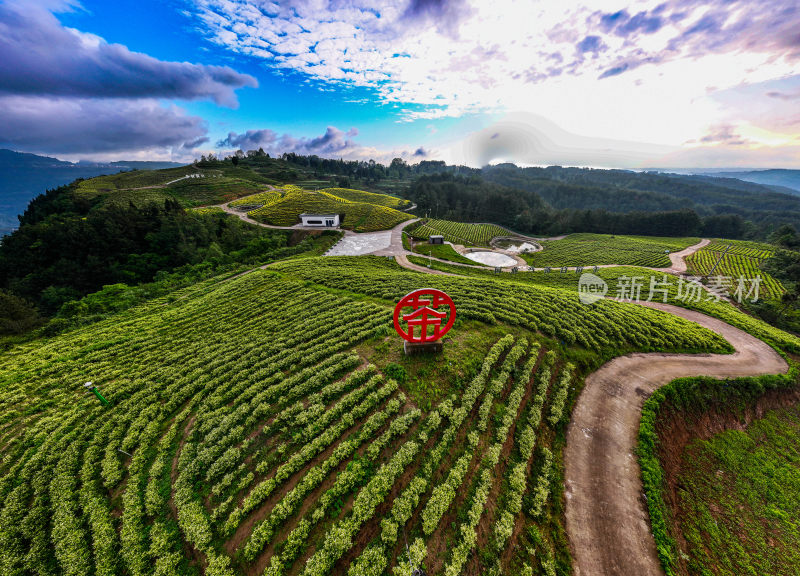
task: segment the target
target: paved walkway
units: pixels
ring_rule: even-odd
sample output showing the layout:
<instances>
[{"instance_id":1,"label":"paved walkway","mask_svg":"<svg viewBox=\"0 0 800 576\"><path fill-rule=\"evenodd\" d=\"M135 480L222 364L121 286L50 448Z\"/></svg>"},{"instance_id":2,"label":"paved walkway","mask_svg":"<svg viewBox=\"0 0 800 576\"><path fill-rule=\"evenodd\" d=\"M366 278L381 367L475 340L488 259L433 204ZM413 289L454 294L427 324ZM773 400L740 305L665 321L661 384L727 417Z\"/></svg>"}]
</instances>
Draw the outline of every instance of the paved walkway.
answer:
<instances>
[{"instance_id":1,"label":"paved walkway","mask_svg":"<svg viewBox=\"0 0 800 576\"><path fill-rule=\"evenodd\" d=\"M342 239L330 249L326 252L325 256L356 256L370 254L390 248L392 237L392 231L386 231L370 233L363 233L357 234L350 231L347 231Z\"/></svg>"}]
</instances>

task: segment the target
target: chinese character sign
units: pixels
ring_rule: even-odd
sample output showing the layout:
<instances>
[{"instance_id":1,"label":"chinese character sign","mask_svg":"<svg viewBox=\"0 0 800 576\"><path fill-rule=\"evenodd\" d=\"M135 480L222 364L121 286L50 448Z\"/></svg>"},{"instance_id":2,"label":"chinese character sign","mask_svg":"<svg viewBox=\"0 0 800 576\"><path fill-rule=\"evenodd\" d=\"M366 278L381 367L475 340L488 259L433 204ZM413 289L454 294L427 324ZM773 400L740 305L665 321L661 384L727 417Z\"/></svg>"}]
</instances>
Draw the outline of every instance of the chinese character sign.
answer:
<instances>
[{"instance_id":1,"label":"chinese character sign","mask_svg":"<svg viewBox=\"0 0 800 576\"><path fill-rule=\"evenodd\" d=\"M402 298L395 307L393 319L395 329L402 338L410 342L418 343L435 341L447 333L454 323L456 315L456 308L451 298L445 293L439 290L430 288L424 288L413 291Z\"/></svg>"}]
</instances>

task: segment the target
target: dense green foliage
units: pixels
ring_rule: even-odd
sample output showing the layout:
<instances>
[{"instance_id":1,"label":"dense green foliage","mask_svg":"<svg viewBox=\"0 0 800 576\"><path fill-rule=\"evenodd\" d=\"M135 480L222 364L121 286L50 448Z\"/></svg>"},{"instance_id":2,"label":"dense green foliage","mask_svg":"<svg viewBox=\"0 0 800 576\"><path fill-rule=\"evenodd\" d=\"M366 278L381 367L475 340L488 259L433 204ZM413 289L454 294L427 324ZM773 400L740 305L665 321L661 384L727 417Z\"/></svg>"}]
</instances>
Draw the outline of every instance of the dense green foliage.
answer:
<instances>
[{"instance_id":1,"label":"dense green foliage","mask_svg":"<svg viewBox=\"0 0 800 576\"><path fill-rule=\"evenodd\" d=\"M550 206L538 193L538 188L524 189L514 188L485 180L475 175L467 177L442 174L421 177L414 181L407 196L417 204L419 213L431 213L437 218L465 222L493 222L521 233L530 233L547 236L570 232L590 232L599 233L670 236L696 236L703 230L703 223L696 213L687 209L679 209L683 204L675 201L662 211L652 212L639 211L631 212L617 212L614 203L592 210L567 208L559 210ZM571 194L573 190L563 190L564 194Z\"/></svg>"},{"instance_id":2,"label":"dense green foliage","mask_svg":"<svg viewBox=\"0 0 800 576\"><path fill-rule=\"evenodd\" d=\"M0 203L0 236L11 232L18 224L17 214L22 213L31 199L45 190L68 184L78 178L88 178L121 171L140 169L153 170L179 166L179 163L165 162L127 161L98 164L83 162L75 164L54 158L0 149L0 190L2 190L2 203Z\"/></svg>"},{"instance_id":3,"label":"dense green foliage","mask_svg":"<svg viewBox=\"0 0 800 576\"><path fill-rule=\"evenodd\" d=\"M0 250L0 287L35 303L45 314L52 315L66 302L77 299L106 285L120 283L132 285L153 281L157 273L207 261L214 264L255 263L276 256L275 251L295 243L289 233L255 228L225 214L186 212L174 200L140 205L90 202L75 192L73 187L64 187L36 199L23 216L21 227L3 240Z\"/></svg>"},{"instance_id":4,"label":"dense green foliage","mask_svg":"<svg viewBox=\"0 0 800 576\"><path fill-rule=\"evenodd\" d=\"M37 326L40 322L38 313L34 306L25 300L5 291L0 290L0 335L22 334Z\"/></svg>"},{"instance_id":5,"label":"dense green foliage","mask_svg":"<svg viewBox=\"0 0 800 576\"><path fill-rule=\"evenodd\" d=\"M699 289L688 295L684 284L684 297L678 298L678 279L648 269L636 267L610 267L596 269L587 268L582 272L592 272L608 283L609 288L608 297L621 296L619 289L621 285L632 286L634 278L640 286L638 300L646 300L650 298L650 278L656 283L652 296L653 300L691 309L716 317L763 340L779 350L800 354L800 337L773 326L762 319L743 312L728 302L716 300ZM548 273L541 270L534 272L521 271L516 273L502 272L498 275L494 271L484 268L468 267L433 261L431 267L448 273L525 285L544 286L577 292L581 273L572 270L562 273L556 269ZM410 255L409 260L418 264L427 265L428 260ZM625 289L625 295L628 299L638 299L631 295L630 290ZM658 289L667 290L666 295ZM665 280L668 284L662 285Z\"/></svg>"},{"instance_id":6,"label":"dense green foliage","mask_svg":"<svg viewBox=\"0 0 800 576\"><path fill-rule=\"evenodd\" d=\"M353 291L395 302L423 282L426 286L443 289L455 300L460 315L490 323L503 322L538 331L561 340L568 345L576 344L598 352L636 348L654 350L669 348L692 350L713 350L730 351L730 345L719 336L692 323L655 310L603 301L591 307L583 305L571 293L552 288L495 282L489 279L425 276L405 270L386 258L365 256L361 257L329 257L276 263L271 268L336 289Z\"/></svg>"},{"instance_id":7,"label":"dense green foliage","mask_svg":"<svg viewBox=\"0 0 800 576\"><path fill-rule=\"evenodd\" d=\"M795 445L800 434L799 415L796 409L753 423L746 432L732 430L689 446L681 456L684 470L674 481L680 484L678 495L680 510L669 509L666 494L670 489L660 461L662 445L674 442L673 438L660 436L659 427L672 418L693 422L712 411L723 414L739 412L744 404L757 400L768 390L794 388L797 384L797 373L794 368L790 374L726 380L699 377L679 379L655 391L643 406L637 450L652 528L660 560L667 575L684 574L792 574L796 565L797 530L783 522L797 510L797 486L800 481L800 461L795 450L785 450L786 445ZM687 542L689 549L678 550L678 540ZM763 518L771 518L773 527L766 529Z\"/></svg>"},{"instance_id":8,"label":"dense green foliage","mask_svg":"<svg viewBox=\"0 0 800 576\"><path fill-rule=\"evenodd\" d=\"M800 199L792 195L778 193L769 188L751 184L728 187L725 179L697 179L677 175L619 170L605 170L559 167L535 168L520 168L507 164L482 169L481 176L491 181L535 193L556 210L589 211L605 210L624 213L673 211L679 207L688 209L702 220L701 228L679 234L658 230L652 232L659 235L698 235L733 238L751 234L763 237L780 224L787 223L800 224ZM586 228L584 232L643 233L631 231L594 230Z\"/></svg>"},{"instance_id":9,"label":"dense green foliage","mask_svg":"<svg viewBox=\"0 0 800 576\"><path fill-rule=\"evenodd\" d=\"M596 234L572 234L561 240L541 241L543 251L524 254L523 258L535 267L552 266L587 266L612 264L657 267L669 267L671 263L668 252L675 252L697 243L699 238L668 238L600 235Z\"/></svg>"},{"instance_id":10,"label":"dense green foliage","mask_svg":"<svg viewBox=\"0 0 800 576\"><path fill-rule=\"evenodd\" d=\"M490 274L486 270L433 262L434 266L466 277L423 276L382 257L307 257L321 253L337 236L253 228L215 209L185 207L217 203L259 192L234 204L261 220L290 225L303 210L344 213L346 226L362 231L387 228L408 219L402 199L350 189L349 178L378 182L447 169L434 163L411 167L400 161L387 166L294 156L281 161L255 151L224 161L205 158L195 165L160 173L117 175L50 192L31 203L20 229L0 246L0 332L26 331L40 322L24 295L56 318L27 341L5 340L0 366L0 573L191 574L408 574L407 533L411 558L431 574L571 574L563 520L563 451L566 424L583 375L607 359L628 351L731 352L731 346L715 333L661 311L610 301L581 305L575 293L578 274ZM636 215L556 211L535 195L479 179L428 177L427 206L440 216L501 208L510 210L506 225L521 229L597 220L599 226L637 227ZM422 285L444 289L456 301L459 316L440 357L407 357L390 329L392 306L402 295ZM598 257L657 265L663 253L695 242L693 238L610 238L582 235L552 245L541 254L561 259ZM800 352L800 340L724 304L702 300L682 304L712 313L787 351ZM508 231L500 227L434 220L426 227L480 245ZM670 233L700 224L690 211L646 216L644 225ZM598 270L610 282L651 272L633 267ZM81 386L93 380L112 404L106 409ZM322 189L315 193L286 183L302 175ZM341 188L325 188L332 172ZM439 255L451 256L452 248L436 246ZM252 267L286 257L261 271Z\"/></svg>"}]
</instances>

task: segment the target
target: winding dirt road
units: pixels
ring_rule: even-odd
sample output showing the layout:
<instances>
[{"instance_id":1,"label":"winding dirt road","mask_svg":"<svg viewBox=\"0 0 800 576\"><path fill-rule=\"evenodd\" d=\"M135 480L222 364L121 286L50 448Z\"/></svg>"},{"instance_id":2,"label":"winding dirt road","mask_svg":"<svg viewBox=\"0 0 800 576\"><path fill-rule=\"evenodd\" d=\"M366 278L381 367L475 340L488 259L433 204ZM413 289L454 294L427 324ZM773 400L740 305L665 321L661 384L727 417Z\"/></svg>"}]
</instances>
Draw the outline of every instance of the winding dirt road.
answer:
<instances>
[{"instance_id":1,"label":"winding dirt road","mask_svg":"<svg viewBox=\"0 0 800 576\"><path fill-rule=\"evenodd\" d=\"M677 378L702 375L720 378L785 373L788 369L786 362L766 343L722 321L697 312L667 304L643 301L638 304L664 311L694 322L722 335L735 349L734 354L677 354L641 353L615 358L590 375L572 413L565 450L566 525L576 576L663 576L651 530L635 451L642 408L645 400L653 391ZM681 273L687 270L684 258L708 244L710 240L705 240L671 255L672 267L663 272ZM399 265L420 272L437 273L424 267L411 264L403 254L395 257Z\"/></svg>"},{"instance_id":2,"label":"winding dirt road","mask_svg":"<svg viewBox=\"0 0 800 576\"><path fill-rule=\"evenodd\" d=\"M734 346L735 353L731 355L705 354L633 354L613 359L588 377L574 409L568 430L565 451L566 524L576 576L659 576L663 574L656 552L643 493L635 450L641 411L644 401L655 389L679 377L702 375L722 378L784 373L789 369L784 360L767 344L728 324L700 313L661 303L638 302L695 322L720 334ZM391 230L390 244L370 253L393 257L400 266L417 272L451 276L455 275L411 263L402 244L402 229L410 222L403 222ZM676 274L686 273L685 258L709 243L707 238L697 244L670 255L672 267L654 270ZM229 207L226 203L219 207L251 224L273 228Z\"/></svg>"},{"instance_id":3,"label":"winding dirt road","mask_svg":"<svg viewBox=\"0 0 800 576\"><path fill-rule=\"evenodd\" d=\"M644 500L638 463L635 452L641 410L645 400L654 390L676 378L701 375L721 378L785 373L789 366L769 345L721 321L699 313L667 304L641 302L646 305L695 322L720 334L736 348L733 355L705 354L633 354L613 359L588 377L574 409L568 430L565 458L566 521L576 576L657 576L663 574L657 555Z\"/></svg>"},{"instance_id":4,"label":"winding dirt road","mask_svg":"<svg viewBox=\"0 0 800 576\"><path fill-rule=\"evenodd\" d=\"M710 243L710 239L702 239L699 243L688 247L683 250L669 254L670 259L672 264L670 268L659 269L657 270L675 274L684 274L687 270L687 264L685 258L699 250Z\"/></svg>"}]
</instances>

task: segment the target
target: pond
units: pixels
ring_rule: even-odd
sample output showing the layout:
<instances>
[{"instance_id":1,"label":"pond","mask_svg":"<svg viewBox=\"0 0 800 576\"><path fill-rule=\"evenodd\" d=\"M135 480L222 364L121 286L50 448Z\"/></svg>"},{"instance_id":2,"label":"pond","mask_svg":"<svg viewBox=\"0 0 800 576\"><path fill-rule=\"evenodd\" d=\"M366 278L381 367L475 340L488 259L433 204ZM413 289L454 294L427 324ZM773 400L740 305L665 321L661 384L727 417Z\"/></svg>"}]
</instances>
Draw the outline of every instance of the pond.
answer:
<instances>
[{"instance_id":1,"label":"pond","mask_svg":"<svg viewBox=\"0 0 800 576\"><path fill-rule=\"evenodd\" d=\"M484 265L504 267L515 266L517 265L517 261L509 256L495 252L487 251L479 251L462 254L467 258Z\"/></svg>"}]
</instances>

